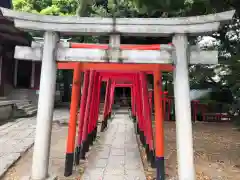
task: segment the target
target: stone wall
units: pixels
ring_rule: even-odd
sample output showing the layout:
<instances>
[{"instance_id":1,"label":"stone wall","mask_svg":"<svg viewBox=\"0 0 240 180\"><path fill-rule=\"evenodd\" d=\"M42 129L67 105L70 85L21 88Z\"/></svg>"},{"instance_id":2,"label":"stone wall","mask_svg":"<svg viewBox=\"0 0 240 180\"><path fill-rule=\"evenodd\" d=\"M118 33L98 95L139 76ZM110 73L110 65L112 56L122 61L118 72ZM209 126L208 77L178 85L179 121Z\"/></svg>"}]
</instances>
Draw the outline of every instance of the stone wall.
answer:
<instances>
[{"instance_id":1,"label":"stone wall","mask_svg":"<svg viewBox=\"0 0 240 180\"><path fill-rule=\"evenodd\" d=\"M13 113L14 109L14 104L12 102L8 101L0 101L0 126L2 123L3 122L10 119Z\"/></svg>"}]
</instances>

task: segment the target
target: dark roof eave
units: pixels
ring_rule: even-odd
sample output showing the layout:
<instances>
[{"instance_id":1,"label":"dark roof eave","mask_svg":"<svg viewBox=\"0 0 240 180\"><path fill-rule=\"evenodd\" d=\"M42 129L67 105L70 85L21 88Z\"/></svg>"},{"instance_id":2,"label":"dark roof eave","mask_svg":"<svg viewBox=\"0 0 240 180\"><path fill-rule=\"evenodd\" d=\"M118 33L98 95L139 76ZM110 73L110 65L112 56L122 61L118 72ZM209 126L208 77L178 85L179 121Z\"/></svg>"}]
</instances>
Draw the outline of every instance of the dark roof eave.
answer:
<instances>
[{"instance_id":1,"label":"dark roof eave","mask_svg":"<svg viewBox=\"0 0 240 180\"><path fill-rule=\"evenodd\" d=\"M7 31L6 28L1 30L1 25L0 28L0 33L9 34L7 35L21 36L25 39L27 40L23 42L14 41L15 45L21 45L30 46L33 38L32 37L28 32L25 32L15 27L13 22L8 19L7 19L0 14L0 24L5 24L7 28Z\"/></svg>"}]
</instances>

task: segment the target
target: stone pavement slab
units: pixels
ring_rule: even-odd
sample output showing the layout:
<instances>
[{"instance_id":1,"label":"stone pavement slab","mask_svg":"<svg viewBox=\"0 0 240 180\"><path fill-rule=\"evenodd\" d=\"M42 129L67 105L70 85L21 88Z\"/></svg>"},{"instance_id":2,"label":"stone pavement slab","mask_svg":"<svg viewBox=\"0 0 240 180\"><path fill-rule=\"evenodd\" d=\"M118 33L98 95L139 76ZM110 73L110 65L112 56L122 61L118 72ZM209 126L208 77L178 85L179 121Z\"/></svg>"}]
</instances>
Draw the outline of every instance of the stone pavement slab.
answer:
<instances>
[{"instance_id":1,"label":"stone pavement slab","mask_svg":"<svg viewBox=\"0 0 240 180\"><path fill-rule=\"evenodd\" d=\"M134 127L133 123L125 111L125 114L118 114L117 112L114 118L109 125L108 129L100 135L100 139L98 141L91 150L88 157L88 162L86 165L86 169L81 179L84 180L146 180L142 163L136 139L134 132Z\"/></svg>"},{"instance_id":2,"label":"stone pavement slab","mask_svg":"<svg viewBox=\"0 0 240 180\"><path fill-rule=\"evenodd\" d=\"M9 167L21 157L23 153L27 151L33 144L34 143L35 129L36 121L36 117L34 116L35 117L25 118L20 118L13 122L9 122L1 126L0 127L0 178L7 171ZM68 121L69 114L69 110L67 109L56 109L54 112L53 121L58 121L59 123L63 123Z\"/></svg>"}]
</instances>

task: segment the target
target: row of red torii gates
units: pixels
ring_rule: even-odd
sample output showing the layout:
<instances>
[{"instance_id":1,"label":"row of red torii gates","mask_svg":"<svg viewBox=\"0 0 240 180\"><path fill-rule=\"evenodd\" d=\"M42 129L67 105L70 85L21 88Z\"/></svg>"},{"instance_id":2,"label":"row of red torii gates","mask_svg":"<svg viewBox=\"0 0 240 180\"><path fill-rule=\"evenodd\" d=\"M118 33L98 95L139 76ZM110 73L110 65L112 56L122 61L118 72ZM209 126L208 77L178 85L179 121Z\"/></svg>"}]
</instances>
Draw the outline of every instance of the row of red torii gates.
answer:
<instances>
[{"instance_id":1,"label":"row of red torii gates","mask_svg":"<svg viewBox=\"0 0 240 180\"><path fill-rule=\"evenodd\" d=\"M109 117L111 119L112 107L114 100L114 91L115 87L127 87L131 88L131 113L134 120L137 124L137 132L139 133L141 142L145 146L147 157L152 167L156 167L157 171L157 177L164 179L165 170L164 169L164 144L163 121L162 98L161 94L162 88L162 82L161 71L172 71L174 67L168 64L161 65L153 64L130 64L126 65L120 64L113 64L75 63L58 63L58 69L73 69L73 81L71 102L70 109L70 117L67 143L65 167L65 176L70 176L72 173L74 163L78 165L80 159L85 159L85 154L89 151L89 146L93 144L97 134L97 128L99 113L100 97L101 81L107 81L103 116L103 120L101 126L101 132L107 127ZM146 74L152 73L154 77L155 127L155 135L153 137L151 105L149 101L149 97ZM80 101L80 107L78 127L78 136L75 148L76 135L77 117L79 105ZM81 99L80 96L81 86L80 82L81 78L81 72L84 72L84 78ZM116 71L112 71L113 68Z\"/></svg>"}]
</instances>

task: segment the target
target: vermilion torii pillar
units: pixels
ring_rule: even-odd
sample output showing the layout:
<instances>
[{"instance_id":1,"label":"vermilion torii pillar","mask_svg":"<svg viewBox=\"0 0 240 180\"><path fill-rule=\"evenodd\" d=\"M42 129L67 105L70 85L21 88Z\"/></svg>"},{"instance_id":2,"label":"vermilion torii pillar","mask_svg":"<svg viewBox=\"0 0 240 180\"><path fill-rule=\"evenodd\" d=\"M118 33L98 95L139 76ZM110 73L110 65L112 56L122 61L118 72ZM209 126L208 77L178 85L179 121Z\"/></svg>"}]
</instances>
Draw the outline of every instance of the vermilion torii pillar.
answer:
<instances>
[{"instance_id":1,"label":"vermilion torii pillar","mask_svg":"<svg viewBox=\"0 0 240 180\"><path fill-rule=\"evenodd\" d=\"M97 123L99 111L100 97L101 78L99 75L99 73L95 73L94 78L92 81L92 84L94 80L94 83L91 88L89 80L89 76L94 72L86 71L85 70L84 78L83 91L81 99L80 111L79 118L78 135L78 139L77 146L75 152L75 162L78 166L80 158L81 159L85 159L85 155L88 150L89 145L91 145L94 140L95 140L97 132ZM86 113L90 114L89 115L88 118L85 117ZM90 102L89 98L92 97ZM87 136L86 134L87 131Z\"/></svg>"},{"instance_id":2,"label":"vermilion torii pillar","mask_svg":"<svg viewBox=\"0 0 240 180\"><path fill-rule=\"evenodd\" d=\"M91 101L93 97L94 79L94 71L90 71L90 75L88 89L86 106L84 114L83 125L82 142L82 146L81 146L83 154L81 154L81 158L85 157L85 153L87 152L87 148L89 144L88 139L88 126L91 120L89 117L91 112Z\"/></svg>"},{"instance_id":3,"label":"vermilion torii pillar","mask_svg":"<svg viewBox=\"0 0 240 180\"><path fill-rule=\"evenodd\" d=\"M109 114L109 118L112 118L112 110L114 102L115 92L115 87L116 83L114 80L111 84L110 93L110 105L108 113Z\"/></svg>"},{"instance_id":4,"label":"vermilion torii pillar","mask_svg":"<svg viewBox=\"0 0 240 180\"><path fill-rule=\"evenodd\" d=\"M146 151L147 157L150 162L152 167L155 167L155 153L153 139L152 121L152 114L151 107L149 99L147 80L146 73L145 75L142 71L140 74L141 87L142 85L141 91L143 99L143 106L144 118L146 122L147 120L147 132L148 142L146 145ZM161 101L161 100L162 99L158 100ZM165 172L164 170L163 174Z\"/></svg>"},{"instance_id":5,"label":"vermilion torii pillar","mask_svg":"<svg viewBox=\"0 0 240 180\"><path fill-rule=\"evenodd\" d=\"M163 147L164 139L164 132L163 121L164 121L163 117L162 98L160 95L162 91L162 80L161 75L159 72L159 70L155 71L154 72L154 96L155 114L155 130L156 134L155 138L156 158L157 179L158 180L163 180L165 179L164 160L164 145Z\"/></svg>"},{"instance_id":6,"label":"vermilion torii pillar","mask_svg":"<svg viewBox=\"0 0 240 180\"><path fill-rule=\"evenodd\" d=\"M64 175L66 176L70 176L68 175L71 174L73 167L74 156L75 144L75 140L77 121L77 115L79 104L80 97L81 83L81 66L79 62L79 65L75 67L73 75L72 92L71 98L70 113L70 117L69 124L72 126L69 126L68 130L68 134L66 154L65 167L65 171Z\"/></svg>"},{"instance_id":7,"label":"vermilion torii pillar","mask_svg":"<svg viewBox=\"0 0 240 180\"><path fill-rule=\"evenodd\" d=\"M137 95L137 108L136 106L137 110L138 127L137 131L140 135L140 139L145 148L147 156L148 161L150 162L152 167L155 167L156 163L155 158L155 151L153 141L153 137L152 124L150 107L147 90L147 84L146 77L144 73L140 73L136 80ZM159 136L160 135L156 132L155 136ZM162 141L161 146L163 146L164 145ZM164 174L165 171L161 172ZM160 142L155 142L158 143Z\"/></svg>"},{"instance_id":8,"label":"vermilion torii pillar","mask_svg":"<svg viewBox=\"0 0 240 180\"><path fill-rule=\"evenodd\" d=\"M80 153L82 146L82 138L83 134L84 118L86 105L88 88L89 84L89 79L90 71L88 70L87 69L84 73L84 79L83 83L82 94L80 102L79 123L78 121L78 135L77 146L75 150L75 164L78 165L79 163L80 157Z\"/></svg>"},{"instance_id":9,"label":"vermilion torii pillar","mask_svg":"<svg viewBox=\"0 0 240 180\"><path fill-rule=\"evenodd\" d=\"M97 89L99 77L97 71L96 73L95 71L94 76L92 91L92 96L90 104L90 110L89 108L90 113L88 127L88 133L87 140L88 140L86 144L86 150L84 151L88 152L89 150L90 145L93 145L94 138L94 131L97 121L95 114L97 107L96 109L96 105L99 106L99 104L95 103L98 101L96 101L98 94L97 95L98 89Z\"/></svg>"},{"instance_id":10,"label":"vermilion torii pillar","mask_svg":"<svg viewBox=\"0 0 240 180\"><path fill-rule=\"evenodd\" d=\"M111 78L108 78L107 81L105 95L104 106L103 113L103 117L101 129L101 132L103 132L106 127L107 127L108 123L107 124L109 116L108 112L110 104L110 99L111 83Z\"/></svg>"}]
</instances>

